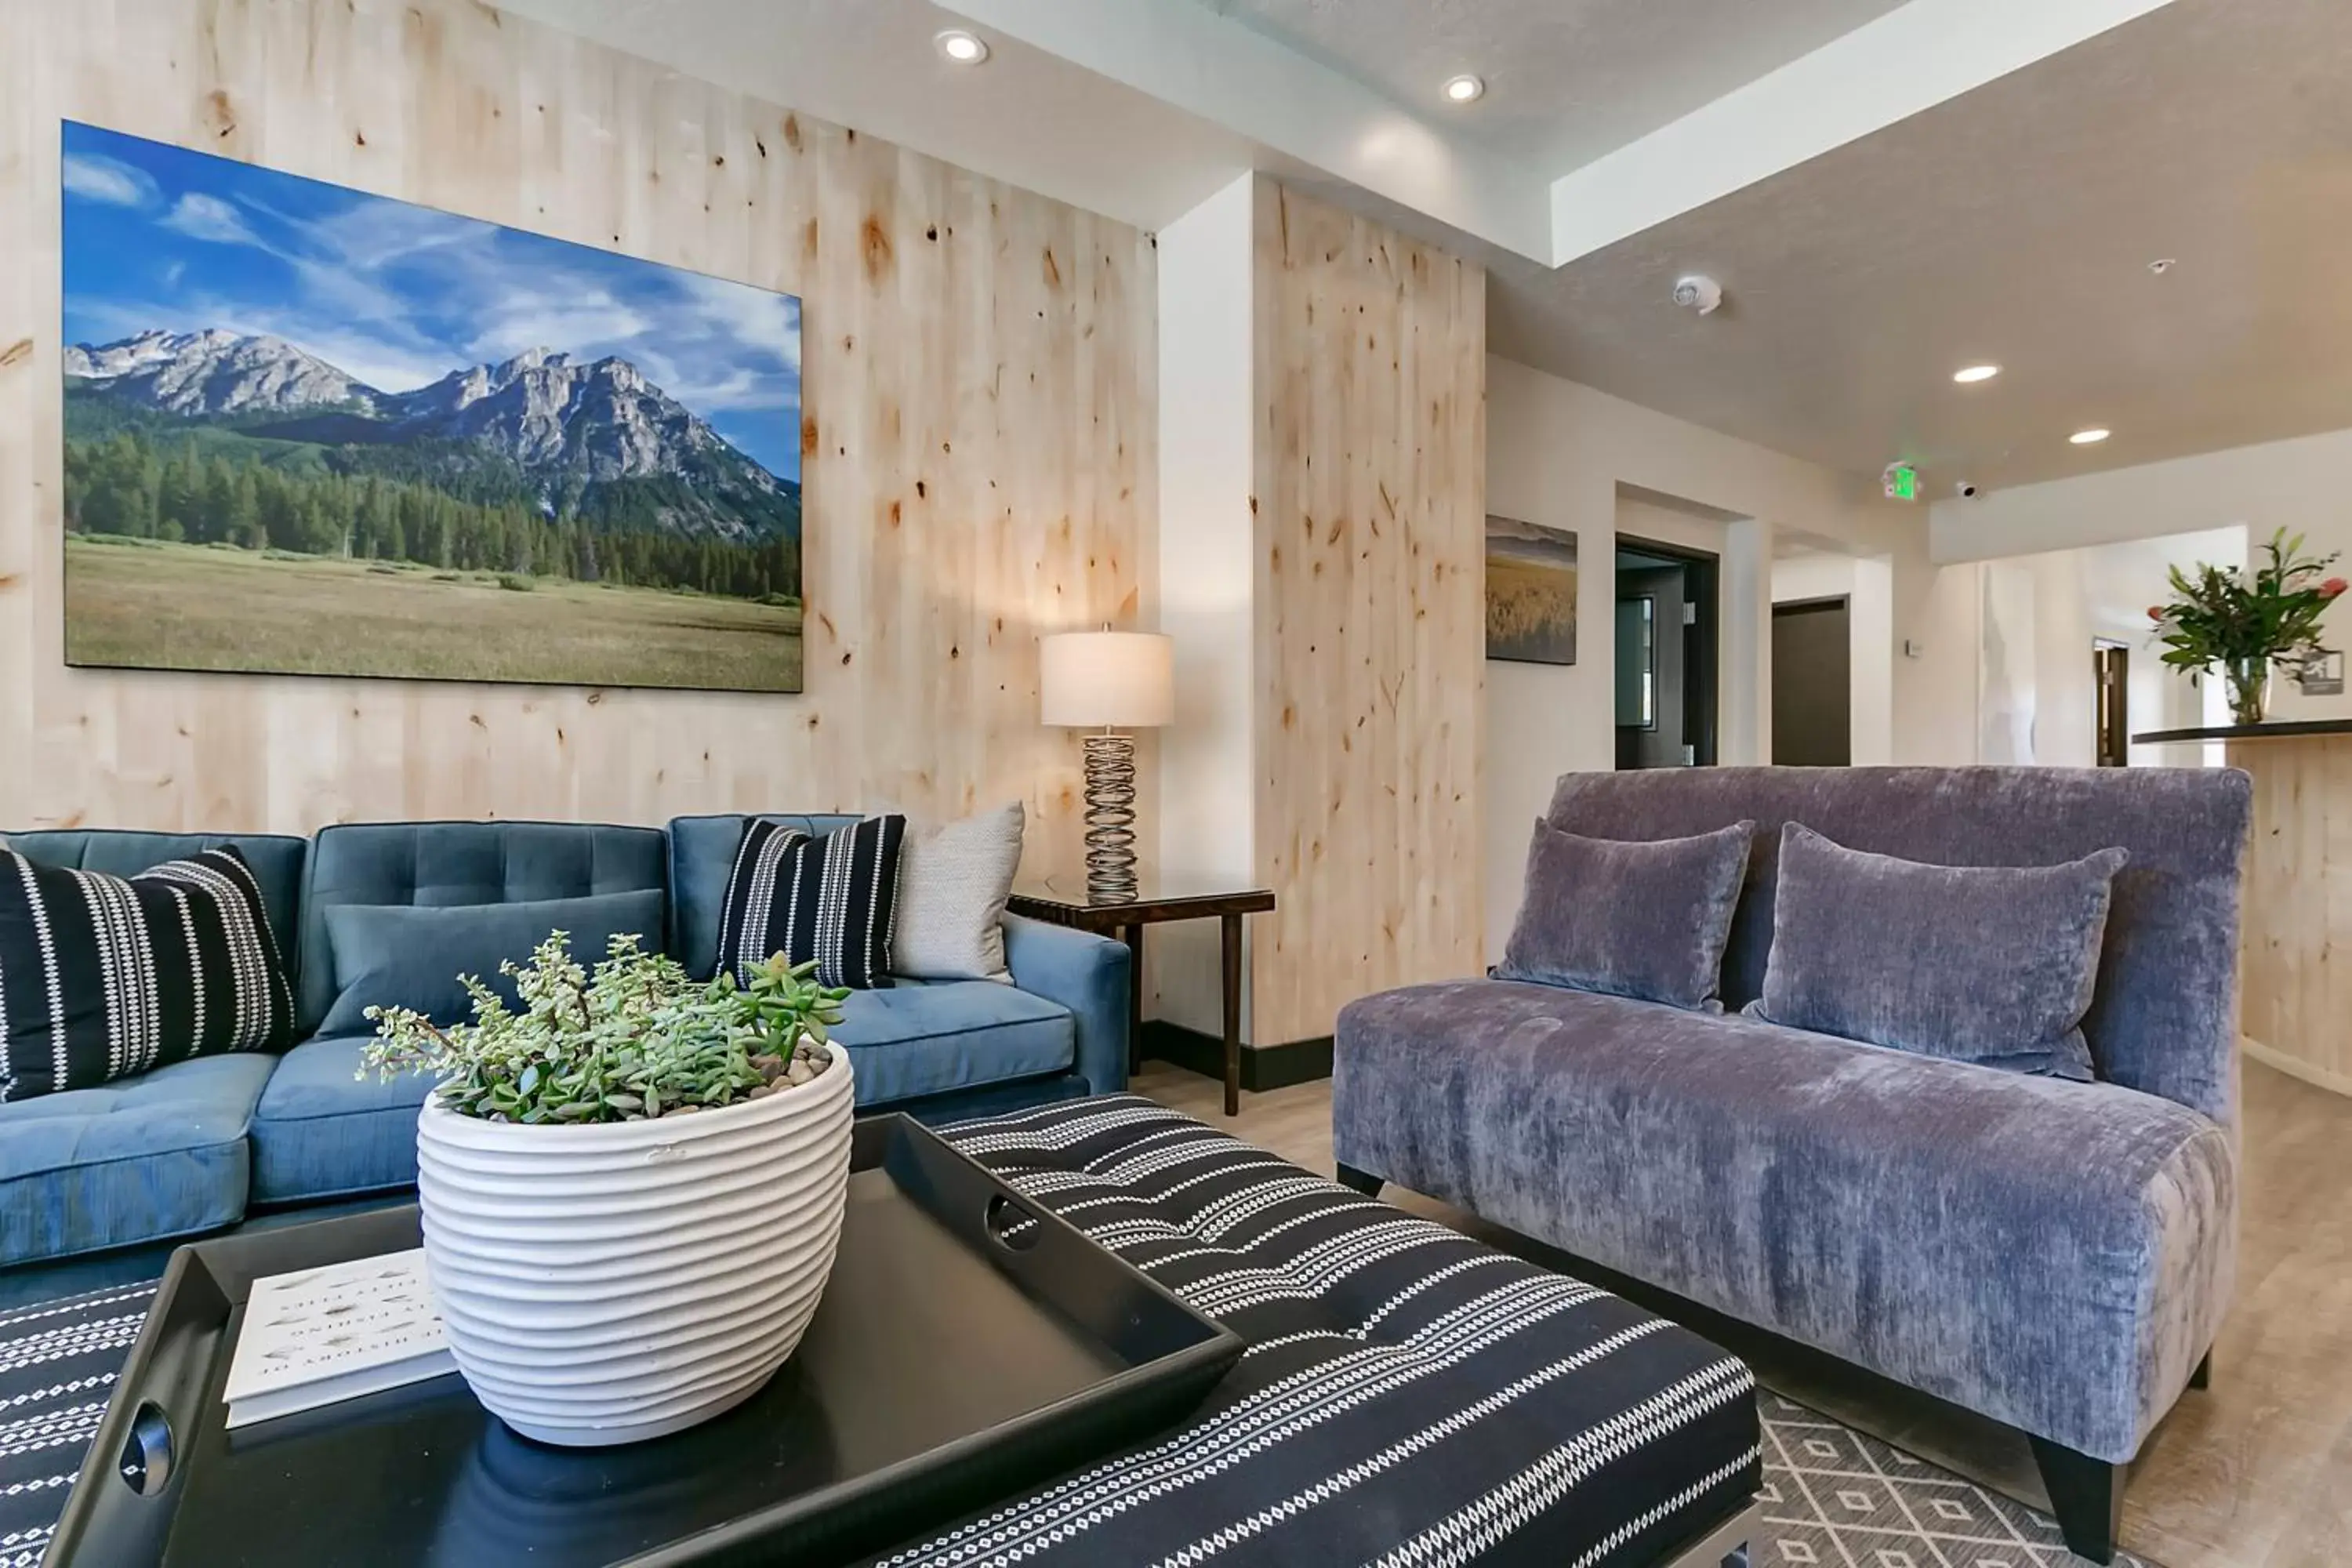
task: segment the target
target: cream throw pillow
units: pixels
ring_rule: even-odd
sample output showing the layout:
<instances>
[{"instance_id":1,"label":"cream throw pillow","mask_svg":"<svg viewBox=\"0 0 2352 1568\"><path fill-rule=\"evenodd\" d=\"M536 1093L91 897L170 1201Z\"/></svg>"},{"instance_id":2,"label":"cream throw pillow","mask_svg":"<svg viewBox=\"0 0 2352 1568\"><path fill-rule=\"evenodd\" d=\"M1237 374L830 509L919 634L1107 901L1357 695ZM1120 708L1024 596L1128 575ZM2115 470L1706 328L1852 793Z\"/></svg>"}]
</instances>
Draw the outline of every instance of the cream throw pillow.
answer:
<instances>
[{"instance_id":1,"label":"cream throw pillow","mask_svg":"<svg viewBox=\"0 0 2352 1568\"><path fill-rule=\"evenodd\" d=\"M1002 921L1022 855L1025 811L1015 801L1003 807L944 824L910 818L901 851L898 903L889 954L891 973L916 979L1012 981L1005 963Z\"/></svg>"}]
</instances>

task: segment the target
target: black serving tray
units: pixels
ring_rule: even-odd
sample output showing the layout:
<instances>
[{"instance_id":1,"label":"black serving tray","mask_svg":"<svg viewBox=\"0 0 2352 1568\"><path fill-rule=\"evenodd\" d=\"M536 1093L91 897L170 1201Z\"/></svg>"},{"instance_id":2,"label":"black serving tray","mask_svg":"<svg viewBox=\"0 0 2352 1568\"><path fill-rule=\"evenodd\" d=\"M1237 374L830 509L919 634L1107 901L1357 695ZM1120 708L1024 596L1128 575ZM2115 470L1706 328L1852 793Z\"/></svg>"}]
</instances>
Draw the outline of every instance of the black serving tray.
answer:
<instances>
[{"instance_id":1,"label":"black serving tray","mask_svg":"<svg viewBox=\"0 0 2352 1568\"><path fill-rule=\"evenodd\" d=\"M567 1450L522 1439L485 1411L454 1374L227 1433L221 1391L253 1279L419 1245L414 1206L198 1243L177 1249L57 1530L47 1568L441 1565L567 1568L719 1563L837 1565L908 1541L1171 1425L1193 1407L1242 1352L1239 1340L906 1117L886 1116L858 1124L841 1248L819 1310L795 1355L758 1396L680 1435L615 1448Z\"/></svg>"}]
</instances>

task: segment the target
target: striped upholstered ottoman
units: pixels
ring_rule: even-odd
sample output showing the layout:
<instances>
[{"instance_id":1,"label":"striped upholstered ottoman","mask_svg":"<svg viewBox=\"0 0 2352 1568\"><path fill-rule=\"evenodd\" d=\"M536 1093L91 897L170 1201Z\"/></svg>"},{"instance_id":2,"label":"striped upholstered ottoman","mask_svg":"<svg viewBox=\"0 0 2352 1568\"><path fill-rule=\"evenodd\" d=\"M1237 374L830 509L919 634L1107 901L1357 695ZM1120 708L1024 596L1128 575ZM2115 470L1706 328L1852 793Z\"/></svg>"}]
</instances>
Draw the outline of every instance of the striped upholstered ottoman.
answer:
<instances>
[{"instance_id":1,"label":"striped upholstered ottoman","mask_svg":"<svg viewBox=\"0 0 2352 1568\"><path fill-rule=\"evenodd\" d=\"M1748 1513L1759 1484L1759 1427L1750 1372L1707 1342L1612 1296L1388 1207L1148 1100L1125 1096L1076 1101L948 1129L950 1140L1250 1342L1250 1350L1189 1426L885 1560L900 1568L974 1568L978 1565L1542 1563L1548 1568L1744 1563Z\"/></svg>"},{"instance_id":2,"label":"striped upholstered ottoman","mask_svg":"<svg viewBox=\"0 0 2352 1568\"><path fill-rule=\"evenodd\" d=\"M881 1561L922 1568L1119 1568L1146 1564L1276 1565L1522 1563L1564 1568L1660 1563L1708 1568L1739 1557L1759 1476L1759 1419L1748 1369L1705 1342L1610 1296L1367 1199L1151 1102L1123 1097L1084 1100L950 1129L950 1139L1248 1340L1252 1347L1188 1426ZM0 1568L36 1568L155 1289L152 1281L0 1313Z\"/></svg>"}]
</instances>

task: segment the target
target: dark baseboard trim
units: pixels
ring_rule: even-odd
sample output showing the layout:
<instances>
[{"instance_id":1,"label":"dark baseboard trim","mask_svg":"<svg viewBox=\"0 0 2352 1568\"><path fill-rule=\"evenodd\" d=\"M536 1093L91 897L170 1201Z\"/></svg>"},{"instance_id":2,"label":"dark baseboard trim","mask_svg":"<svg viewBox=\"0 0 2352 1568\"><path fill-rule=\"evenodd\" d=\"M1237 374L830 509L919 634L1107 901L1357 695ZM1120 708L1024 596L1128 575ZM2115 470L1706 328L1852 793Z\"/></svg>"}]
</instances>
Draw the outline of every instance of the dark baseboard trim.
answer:
<instances>
[{"instance_id":1,"label":"dark baseboard trim","mask_svg":"<svg viewBox=\"0 0 2352 1568\"><path fill-rule=\"evenodd\" d=\"M1322 1037L1260 1047L1244 1045L1241 1052L1241 1088L1247 1092L1259 1092L1330 1078L1333 1068L1333 1037ZM1223 1047L1221 1038L1161 1020L1149 1020L1143 1026L1142 1054L1220 1081L1223 1079Z\"/></svg>"}]
</instances>

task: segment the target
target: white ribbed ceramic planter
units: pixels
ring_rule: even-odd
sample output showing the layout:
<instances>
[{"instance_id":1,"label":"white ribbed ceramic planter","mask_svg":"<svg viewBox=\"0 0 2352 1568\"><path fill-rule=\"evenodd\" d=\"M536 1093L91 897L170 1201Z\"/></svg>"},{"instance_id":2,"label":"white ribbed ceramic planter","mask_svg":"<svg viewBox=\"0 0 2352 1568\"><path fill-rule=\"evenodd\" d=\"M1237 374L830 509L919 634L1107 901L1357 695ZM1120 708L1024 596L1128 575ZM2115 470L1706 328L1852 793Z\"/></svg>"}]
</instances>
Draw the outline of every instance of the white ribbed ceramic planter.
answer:
<instances>
[{"instance_id":1,"label":"white ribbed ceramic planter","mask_svg":"<svg viewBox=\"0 0 2352 1568\"><path fill-rule=\"evenodd\" d=\"M808 1085L722 1109L640 1121L580 1126L520 1126L463 1117L428 1100L418 1125L419 1195L429 1277L455 1360L482 1405L524 1436L562 1446L609 1445L660 1436L717 1415L758 1391L793 1352L814 1315L835 1258L846 1200L855 1092L846 1052L831 1044L833 1066Z\"/></svg>"}]
</instances>

